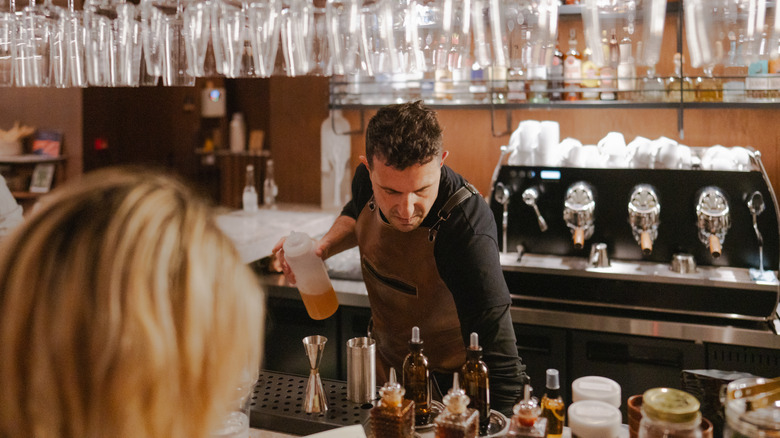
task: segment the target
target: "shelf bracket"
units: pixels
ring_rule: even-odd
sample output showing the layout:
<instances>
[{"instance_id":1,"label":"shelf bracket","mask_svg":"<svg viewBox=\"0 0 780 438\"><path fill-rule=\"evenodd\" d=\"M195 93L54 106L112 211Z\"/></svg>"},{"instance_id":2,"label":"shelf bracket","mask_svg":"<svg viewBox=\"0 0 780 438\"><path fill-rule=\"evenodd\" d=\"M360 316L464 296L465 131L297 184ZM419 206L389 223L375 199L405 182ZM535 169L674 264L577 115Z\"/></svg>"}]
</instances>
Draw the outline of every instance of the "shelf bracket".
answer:
<instances>
[{"instance_id":1,"label":"shelf bracket","mask_svg":"<svg viewBox=\"0 0 780 438\"><path fill-rule=\"evenodd\" d=\"M334 108L331 107L329 111L330 111L331 126L333 132L337 135L358 135L363 134L364 130L363 125L364 127L365 112L363 108L359 109L360 117L360 127L355 130L350 130L343 132L338 132L338 131L335 125L335 118L333 115Z\"/></svg>"},{"instance_id":2,"label":"shelf bracket","mask_svg":"<svg viewBox=\"0 0 780 438\"><path fill-rule=\"evenodd\" d=\"M495 105L491 96L490 112L491 116L491 132L494 137L503 137L511 134L512 130L512 111L509 109L505 109L506 126L506 130L500 133L496 133L495 128Z\"/></svg>"}]
</instances>

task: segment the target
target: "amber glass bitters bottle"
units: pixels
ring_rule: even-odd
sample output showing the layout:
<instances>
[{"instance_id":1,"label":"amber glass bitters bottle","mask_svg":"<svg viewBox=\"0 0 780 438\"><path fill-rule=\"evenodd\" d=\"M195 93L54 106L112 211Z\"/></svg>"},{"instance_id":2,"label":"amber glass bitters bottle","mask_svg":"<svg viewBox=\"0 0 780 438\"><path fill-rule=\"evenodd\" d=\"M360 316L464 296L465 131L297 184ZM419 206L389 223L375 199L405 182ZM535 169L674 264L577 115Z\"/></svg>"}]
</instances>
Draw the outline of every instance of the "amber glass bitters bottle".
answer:
<instances>
[{"instance_id":1,"label":"amber glass bitters bottle","mask_svg":"<svg viewBox=\"0 0 780 438\"><path fill-rule=\"evenodd\" d=\"M380 390L380 399L370 412L371 429L373 438L410 438L414 437L414 402L403 398L405 392L402 386L397 383L395 369L390 367L390 375L389 380Z\"/></svg>"},{"instance_id":2,"label":"amber glass bitters bottle","mask_svg":"<svg viewBox=\"0 0 780 438\"><path fill-rule=\"evenodd\" d=\"M423 342L420 338L420 333L419 329L416 325L412 330L412 337L409 343L409 352L404 360L403 367L403 386L405 390L405 398L414 401L415 405L415 425L420 426L430 424L431 404L431 391L428 360L423 353Z\"/></svg>"},{"instance_id":3,"label":"amber glass bitters bottle","mask_svg":"<svg viewBox=\"0 0 780 438\"><path fill-rule=\"evenodd\" d=\"M470 400L469 407L475 409L479 412L479 416L480 434L485 435L489 426L490 416L489 391L489 378L487 365L482 360L482 349L479 345L477 333L471 333L470 338L470 345L466 351L466 361L461 368L461 386Z\"/></svg>"}]
</instances>

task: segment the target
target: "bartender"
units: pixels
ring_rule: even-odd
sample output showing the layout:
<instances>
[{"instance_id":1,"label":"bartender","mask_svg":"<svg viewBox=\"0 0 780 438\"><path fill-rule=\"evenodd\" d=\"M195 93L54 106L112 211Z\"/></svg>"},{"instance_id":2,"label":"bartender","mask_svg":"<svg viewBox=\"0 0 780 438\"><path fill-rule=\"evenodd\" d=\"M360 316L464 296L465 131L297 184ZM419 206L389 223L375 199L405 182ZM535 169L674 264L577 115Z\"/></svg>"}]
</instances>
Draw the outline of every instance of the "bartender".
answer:
<instances>
[{"instance_id":1,"label":"bartender","mask_svg":"<svg viewBox=\"0 0 780 438\"><path fill-rule=\"evenodd\" d=\"M477 332L489 373L491 408L508 415L528 379L518 353L509 308L511 300L500 265L495 222L489 207L473 186L443 163L449 152L442 149L442 131L434 111L417 102L385 106L367 123L366 150L352 180L352 197L330 229L319 242L316 253L324 259L357 245L360 252L362 271L372 312L373 336L377 342L379 381L385 381L390 367L402 368L413 326L418 326L430 367L441 389L451 385L453 372L458 371L464 362L470 333ZM284 258L281 240L274 248L286 276L293 284L295 280Z\"/></svg>"}]
</instances>

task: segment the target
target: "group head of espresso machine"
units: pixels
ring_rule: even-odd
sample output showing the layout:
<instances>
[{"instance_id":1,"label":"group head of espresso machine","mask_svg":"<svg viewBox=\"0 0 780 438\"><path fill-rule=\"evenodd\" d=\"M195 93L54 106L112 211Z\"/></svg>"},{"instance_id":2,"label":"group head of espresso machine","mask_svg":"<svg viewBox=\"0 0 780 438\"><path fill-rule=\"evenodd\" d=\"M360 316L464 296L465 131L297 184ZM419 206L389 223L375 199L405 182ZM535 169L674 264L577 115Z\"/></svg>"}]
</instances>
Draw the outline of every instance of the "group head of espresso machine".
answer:
<instances>
[{"instance_id":1,"label":"group head of espresso machine","mask_svg":"<svg viewBox=\"0 0 780 438\"><path fill-rule=\"evenodd\" d=\"M633 308L651 307L681 313L765 319L774 314L780 299L780 283L777 279L780 251L764 251L780 248L780 226L777 202L764 170L724 171L681 169L613 169L522 166L504 165L499 171L490 204L501 234L502 264L509 287L523 292L523 300L549 301L587 304L590 298L583 291L594 291L593 305ZM533 281L538 281L538 292L531 292ZM745 289L751 298L740 296Z\"/></svg>"}]
</instances>

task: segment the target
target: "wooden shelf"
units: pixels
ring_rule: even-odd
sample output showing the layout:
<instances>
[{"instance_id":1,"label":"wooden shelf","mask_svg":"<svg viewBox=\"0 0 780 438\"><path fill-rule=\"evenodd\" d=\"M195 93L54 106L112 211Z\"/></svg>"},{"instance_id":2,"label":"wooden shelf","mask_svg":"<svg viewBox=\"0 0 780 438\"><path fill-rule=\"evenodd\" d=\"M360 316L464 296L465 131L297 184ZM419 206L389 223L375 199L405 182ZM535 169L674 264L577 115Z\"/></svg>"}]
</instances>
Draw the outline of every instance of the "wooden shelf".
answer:
<instances>
[{"instance_id":1,"label":"wooden shelf","mask_svg":"<svg viewBox=\"0 0 780 438\"><path fill-rule=\"evenodd\" d=\"M0 164L23 164L27 163L32 164L47 163L59 162L67 160L65 156L56 157L52 157L43 155L31 154L21 154L23 155L18 155L0 156Z\"/></svg>"},{"instance_id":2,"label":"wooden shelf","mask_svg":"<svg viewBox=\"0 0 780 438\"><path fill-rule=\"evenodd\" d=\"M12 196L18 200L27 200L36 199L45 194L46 193L35 193L27 191L12 191Z\"/></svg>"}]
</instances>

